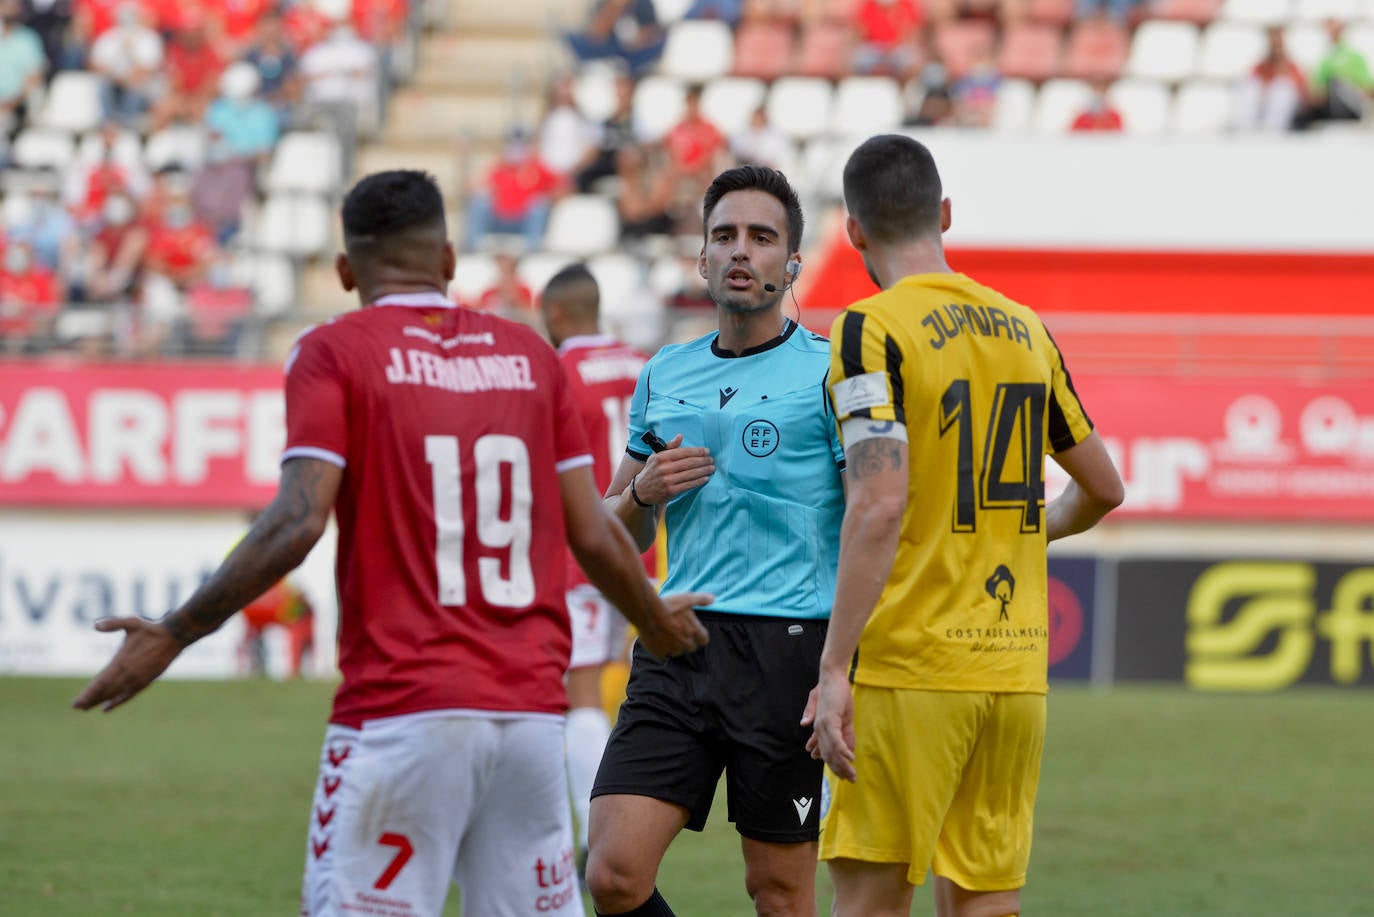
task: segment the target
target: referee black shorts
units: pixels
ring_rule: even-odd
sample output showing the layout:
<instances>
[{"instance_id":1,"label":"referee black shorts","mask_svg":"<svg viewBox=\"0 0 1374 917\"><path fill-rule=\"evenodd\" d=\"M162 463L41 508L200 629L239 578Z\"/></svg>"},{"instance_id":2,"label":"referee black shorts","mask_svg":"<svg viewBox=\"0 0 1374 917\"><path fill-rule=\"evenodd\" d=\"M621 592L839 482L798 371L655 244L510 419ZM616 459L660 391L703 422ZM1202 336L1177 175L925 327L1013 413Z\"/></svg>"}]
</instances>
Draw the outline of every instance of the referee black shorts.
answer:
<instances>
[{"instance_id":1,"label":"referee black shorts","mask_svg":"<svg viewBox=\"0 0 1374 917\"><path fill-rule=\"evenodd\" d=\"M743 837L782 844L817 840L823 763L811 759L804 746L811 731L798 725L809 693L817 682L819 661L826 634L826 621L706 612L698 613L711 638L703 649L659 662L636 644L626 697L601 762L591 796L618 794L649 796L688 808L688 828L699 832L705 825L722 771L726 773L728 817Z\"/></svg>"}]
</instances>

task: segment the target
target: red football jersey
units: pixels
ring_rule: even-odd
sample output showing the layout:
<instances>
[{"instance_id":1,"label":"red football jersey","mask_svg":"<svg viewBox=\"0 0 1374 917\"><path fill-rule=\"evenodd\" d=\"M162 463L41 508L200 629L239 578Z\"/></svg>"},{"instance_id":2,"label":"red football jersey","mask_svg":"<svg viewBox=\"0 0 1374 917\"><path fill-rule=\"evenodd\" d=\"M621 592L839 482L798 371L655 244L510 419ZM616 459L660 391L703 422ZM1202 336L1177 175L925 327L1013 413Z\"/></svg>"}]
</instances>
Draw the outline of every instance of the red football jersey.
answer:
<instances>
[{"instance_id":1,"label":"red football jersey","mask_svg":"<svg viewBox=\"0 0 1374 917\"><path fill-rule=\"evenodd\" d=\"M286 384L287 446L282 459L313 456L346 469L335 507L338 526L339 657L343 681L336 695L331 722L356 728L368 719L439 709L561 713L567 708L563 679L572 650L563 565L547 561L567 553L559 473L592 462L563 369L552 349L528 327L450 304L438 293L383 297L375 306L346 314L304 334L288 359Z\"/></svg>"},{"instance_id":2,"label":"red football jersey","mask_svg":"<svg viewBox=\"0 0 1374 917\"><path fill-rule=\"evenodd\" d=\"M608 336L575 336L563 341L558 350L589 444L598 491L605 493L625 452L630 403L638 377L648 358L645 354ZM588 582L575 559L569 553L568 572L568 587ZM653 549L645 554L646 570L652 577L655 573Z\"/></svg>"}]
</instances>

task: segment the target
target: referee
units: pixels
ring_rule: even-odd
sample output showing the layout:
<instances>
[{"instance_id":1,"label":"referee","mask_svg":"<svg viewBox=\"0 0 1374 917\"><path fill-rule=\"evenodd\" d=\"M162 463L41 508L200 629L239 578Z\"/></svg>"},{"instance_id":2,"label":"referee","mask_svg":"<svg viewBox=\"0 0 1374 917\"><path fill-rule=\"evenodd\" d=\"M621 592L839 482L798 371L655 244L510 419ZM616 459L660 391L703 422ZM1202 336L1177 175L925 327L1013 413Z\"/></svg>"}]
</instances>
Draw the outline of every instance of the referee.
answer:
<instances>
[{"instance_id":1,"label":"referee","mask_svg":"<svg viewBox=\"0 0 1374 917\"><path fill-rule=\"evenodd\" d=\"M705 237L698 265L717 308L718 330L686 344L664 347L644 368L635 387L628 427L629 447L607 492L607 501L644 549L652 542L660 515L666 521L668 553L667 591L710 591L717 600L699 615L711 636L705 649L660 661L636 647L625 701L605 752L592 794L587 885L599 915L672 915L655 886L658 865L681 829L703 830L722 771L726 776L729 817L741 835L748 893L760 915L813 915L821 769L804 748L809 733L797 721L812 686L833 598L843 506L843 454L826 390L830 343L784 316L781 301L799 273L803 218L798 198L781 172L747 165L720 174L707 189L703 206Z\"/></svg>"}]
</instances>

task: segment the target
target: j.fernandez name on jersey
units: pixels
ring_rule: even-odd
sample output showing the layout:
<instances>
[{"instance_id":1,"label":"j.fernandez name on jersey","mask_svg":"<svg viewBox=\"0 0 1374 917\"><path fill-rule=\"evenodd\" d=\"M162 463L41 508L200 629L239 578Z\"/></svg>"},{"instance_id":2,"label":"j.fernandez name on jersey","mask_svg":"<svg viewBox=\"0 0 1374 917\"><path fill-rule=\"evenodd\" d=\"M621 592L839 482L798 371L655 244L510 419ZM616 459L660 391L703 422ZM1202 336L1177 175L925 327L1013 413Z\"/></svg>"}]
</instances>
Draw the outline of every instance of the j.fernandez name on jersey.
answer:
<instances>
[{"instance_id":1,"label":"j.fernandez name on jersey","mask_svg":"<svg viewBox=\"0 0 1374 917\"><path fill-rule=\"evenodd\" d=\"M493 390L533 390L537 387L532 379L529 358L524 355L487 355L476 357L457 356L445 358L429 352L412 349L389 348L391 362L385 369L387 381L394 384L424 385L462 393L481 392Z\"/></svg>"}]
</instances>

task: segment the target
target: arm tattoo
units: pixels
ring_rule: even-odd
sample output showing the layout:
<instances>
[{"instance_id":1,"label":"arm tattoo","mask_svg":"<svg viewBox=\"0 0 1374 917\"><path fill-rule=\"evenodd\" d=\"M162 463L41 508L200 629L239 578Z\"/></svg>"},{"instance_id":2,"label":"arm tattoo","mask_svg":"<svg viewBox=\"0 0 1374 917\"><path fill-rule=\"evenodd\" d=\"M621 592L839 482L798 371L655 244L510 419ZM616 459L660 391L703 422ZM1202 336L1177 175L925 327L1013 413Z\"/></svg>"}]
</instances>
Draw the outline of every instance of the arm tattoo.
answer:
<instances>
[{"instance_id":1,"label":"arm tattoo","mask_svg":"<svg viewBox=\"0 0 1374 917\"><path fill-rule=\"evenodd\" d=\"M888 464L893 472L901 469L901 441L888 438L877 437L859 441L846 451L846 470L857 478L873 475L882 472Z\"/></svg>"},{"instance_id":2,"label":"arm tattoo","mask_svg":"<svg viewBox=\"0 0 1374 917\"><path fill-rule=\"evenodd\" d=\"M250 531L219 568L181 608L165 616L161 621L183 648L215 631L237 612L264 592L300 563L316 539L313 523L318 511L318 486L327 466L322 461L294 460L286 464L277 496L255 523Z\"/></svg>"}]
</instances>

